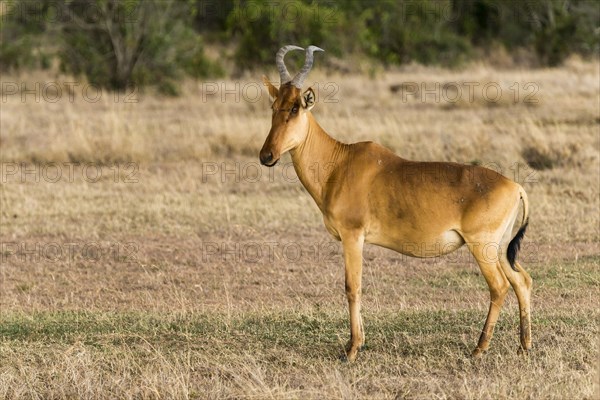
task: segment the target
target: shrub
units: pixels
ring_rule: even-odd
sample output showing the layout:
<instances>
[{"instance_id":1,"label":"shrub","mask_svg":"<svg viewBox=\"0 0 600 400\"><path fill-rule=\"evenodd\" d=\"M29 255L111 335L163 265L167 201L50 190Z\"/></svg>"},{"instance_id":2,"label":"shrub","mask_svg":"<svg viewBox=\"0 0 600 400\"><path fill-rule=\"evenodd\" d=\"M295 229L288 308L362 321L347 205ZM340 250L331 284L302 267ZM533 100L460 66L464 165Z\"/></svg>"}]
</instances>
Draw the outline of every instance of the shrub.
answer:
<instances>
[{"instance_id":1,"label":"shrub","mask_svg":"<svg viewBox=\"0 0 600 400\"><path fill-rule=\"evenodd\" d=\"M168 2L152 0L120 1L116 0L102 1L79 0L71 2L67 5L69 19L64 21L63 35L64 45L60 53L61 65L64 71L85 75L91 83L107 88L120 90L130 86L140 86L155 85L165 93L176 94L175 82L187 73L197 78L220 73L220 68L205 58L199 35L190 27L193 14L193 2Z\"/></svg>"},{"instance_id":2,"label":"shrub","mask_svg":"<svg viewBox=\"0 0 600 400\"><path fill-rule=\"evenodd\" d=\"M588 56L598 54L598 44L600 40L600 3L589 0L573 0L569 1L555 0L504 1L492 0L453 0L452 5L454 13L452 25L459 35L469 39L476 47L487 48L500 44L510 50L522 48L532 51L536 56L539 64L553 66L561 63L569 54L578 53Z\"/></svg>"},{"instance_id":3,"label":"shrub","mask_svg":"<svg viewBox=\"0 0 600 400\"><path fill-rule=\"evenodd\" d=\"M361 25L359 37L360 42L365 52L375 58L387 64L397 64L415 61L426 64L439 64L452 66L460 64L467 60L471 55L471 45L467 39L456 34L452 29L449 2L442 2L434 0L424 0L420 2L386 0L374 3L364 9L360 17Z\"/></svg>"},{"instance_id":4,"label":"shrub","mask_svg":"<svg viewBox=\"0 0 600 400\"><path fill-rule=\"evenodd\" d=\"M541 63L545 65L555 66L561 63L572 53L576 52L586 55L590 55L598 51L598 44L600 37L600 29L597 24L600 19L600 3L583 2L565 3L549 2L546 8L540 11L536 16L539 27L535 32L534 46Z\"/></svg>"},{"instance_id":5,"label":"shrub","mask_svg":"<svg viewBox=\"0 0 600 400\"><path fill-rule=\"evenodd\" d=\"M43 49L43 41L40 34L47 32L48 14L50 10L49 2L44 0L37 2L25 1L17 3L0 4L0 8L3 14L0 19L0 34L2 39L0 43L0 71L17 70L35 68L46 68L50 65L49 56Z\"/></svg>"},{"instance_id":6,"label":"shrub","mask_svg":"<svg viewBox=\"0 0 600 400\"><path fill-rule=\"evenodd\" d=\"M338 34L343 22L341 13L335 8L314 2L309 4L299 1L292 1L281 3L279 7L274 7L274 3L269 0L257 0L253 1L237 1L228 17L227 23L230 36L238 42L234 58L238 70L252 68L258 65L272 64L274 59L274 51L285 44L295 44L305 47L309 45L316 45L324 48L330 53L339 54L342 48L343 38Z\"/></svg>"},{"instance_id":7,"label":"shrub","mask_svg":"<svg viewBox=\"0 0 600 400\"><path fill-rule=\"evenodd\" d=\"M58 56L63 71L86 76L91 83L110 89L123 89L129 86L155 85L168 93L177 93L176 81L186 75L199 78L223 75L221 66L204 55L203 38L225 47L234 47L233 61L237 72L273 63L274 51L284 44L317 45L336 55L355 53L366 55L384 64L400 64L414 62L455 67L476 56L485 57L495 48L515 54L532 54L524 59L531 64L558 65L572 52L587 56L598 56L600 39L600 2L589 0L538 0L516 1L484 0L350 0L342 2L320 2L313 0L224 0L220 1L190 0L6 0L0 2L1 21L0 70L47 67L52 59ZM290 63L302 64L303 56L295 51L290 57Z\"/></svg>"}]
</instances>

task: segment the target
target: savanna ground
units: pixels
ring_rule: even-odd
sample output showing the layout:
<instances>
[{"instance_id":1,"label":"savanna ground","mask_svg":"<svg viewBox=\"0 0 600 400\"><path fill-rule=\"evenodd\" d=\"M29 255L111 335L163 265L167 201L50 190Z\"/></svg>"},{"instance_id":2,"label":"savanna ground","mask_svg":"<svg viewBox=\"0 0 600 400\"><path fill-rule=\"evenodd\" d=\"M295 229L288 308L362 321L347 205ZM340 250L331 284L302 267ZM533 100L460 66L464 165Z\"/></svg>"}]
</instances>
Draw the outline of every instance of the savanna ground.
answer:
<instances>
[{"instance_id":1,"label":"savanna ground","mask_svg":"<svg viewBox=\"0 0 600 400\"><path fill-rule=\"evenodd\" d=\"M318 209L296 179L288 156L272 171L259 165L256 157L270 126L269 102L264 91L257 100L258 77L220 82L189 82L180 98L164 98L148 93L129 93L130 102L111 93L84 92L84 82L67 92L64 84L74 78L43 73L4 77L1 110L1 227L0 398L520 398L599 398L600 250L598 245L600 88L599 64L572 60L559 69L501 70L475 65L462 72L415 67L374 76L328 75L316 70L310 77L321 93L314 114L323 127L341 141L375 140L406 158L485 164L522 183L529 195L532 216L520 259L533 278L533 350L528 358L518 355L518 310L515 295L508 295L488 354L475 361L470 356L487 313L489 294L483 278L466 249L442 258L420 260L366 245L363 308L368 345L353 365L339 361L349 334L340 245L326 233ZM438 94L408 94L416 91L413 82ZM38 91L40 98L22 91L21 82ZM494 102L496 85L502 88L502 95Z\"/></svg>"}]
</instances>

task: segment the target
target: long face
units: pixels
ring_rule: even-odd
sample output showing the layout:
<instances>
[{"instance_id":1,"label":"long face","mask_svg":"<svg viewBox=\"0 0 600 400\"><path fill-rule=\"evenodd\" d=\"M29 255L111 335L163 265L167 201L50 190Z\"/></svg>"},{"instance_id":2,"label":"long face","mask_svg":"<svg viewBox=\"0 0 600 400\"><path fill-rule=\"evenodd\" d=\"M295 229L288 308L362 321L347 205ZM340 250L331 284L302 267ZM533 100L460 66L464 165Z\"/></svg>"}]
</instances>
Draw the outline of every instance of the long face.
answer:
<instances>
[{"instance_id":1,"label":"long face","mask_svg":"<svg viewBox=\"0 0 600 400\"><path fill-rule=\"evenodd\" d=\"M285 152L292 150L302 143L305 139L308 132L309 124L308 114L314 103L314 92L310 88L302 95L300 89L288 83L283 85L280 89L275 88L270 82L265 79L265 83L269 90L270 95L274 100L272 106L272 125L264 144L260 152L260 160L262 164L270 167L274 166Z\"/></svg>"}]
</instances>

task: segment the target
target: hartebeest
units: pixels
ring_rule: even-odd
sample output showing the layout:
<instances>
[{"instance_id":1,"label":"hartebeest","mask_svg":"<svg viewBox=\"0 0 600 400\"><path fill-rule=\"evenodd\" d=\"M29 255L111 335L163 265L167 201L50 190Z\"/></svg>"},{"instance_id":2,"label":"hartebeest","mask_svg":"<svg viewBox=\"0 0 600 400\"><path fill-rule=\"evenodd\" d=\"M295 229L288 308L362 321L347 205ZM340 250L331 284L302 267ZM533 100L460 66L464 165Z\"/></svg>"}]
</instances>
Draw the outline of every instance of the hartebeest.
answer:
<instances>
[{"instance_id":1,"label":"hartebeest","mask_svg":"<svg viewBox=\"0 0 600 400\"><path fill-rule=\"evenodd\" d=\"M344 144L330 137L315 120L311 112L317 98L311 88L301 92L302 85L313 64L313 52L324 50L312 45L306 49L304 66L294 78L290 76L284 62L286 51L303 49L297 46L286 46L277 51L276 62L281 81L279 89L263 78L272 99L272 126L259 155L262 165L273 167L285 152L290 151L297 175L322 212L326 229L342 243L345 266L345 287L349 304L351 337L346 347L346 358L352 362L365 341L360 311L363 244L372 243L415 257L433 257L449 253L466 244L476 260L489 287L491 300L486 321L473 355L477 356L487 349L510 283L518 299L520 314L520 352L531 348L530 323L530 302L532 279L515 259L528 223L528 199L522 187L498 173L483 167L446 162L419 162L402 159L386 148L372 142ZM523 216L516 236L511 234L522 202ZM319 174L314 174L315 166L319 168Z\"/></svg>"}]
</instances>

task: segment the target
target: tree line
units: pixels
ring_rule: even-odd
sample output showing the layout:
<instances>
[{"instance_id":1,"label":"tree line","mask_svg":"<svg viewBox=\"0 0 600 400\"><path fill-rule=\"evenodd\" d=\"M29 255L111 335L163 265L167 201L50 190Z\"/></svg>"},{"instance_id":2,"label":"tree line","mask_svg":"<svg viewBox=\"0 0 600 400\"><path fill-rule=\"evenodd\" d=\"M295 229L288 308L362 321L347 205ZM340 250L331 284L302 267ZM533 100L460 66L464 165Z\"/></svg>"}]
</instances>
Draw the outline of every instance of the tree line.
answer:
<instances>
[{"instance_id":1,"label":"tree line","mask_svg":"<svg viewBox=\"0 0 600 400\"><path fill-rule=\"evenodd\" d=\"M155 86L163 92L177 94L177 80L187 76L199 79L244 71L272 63L274 53L282 44L317 45L340 58L352 55L386 66L414 62L455 67L500 51L529 66L556 66L575 53L587 57L598 57L600 45L600 2L588 0L349 0L342 2L307 0L11 0L0 2L0 71L51 67L56 61L61 71L85 77L92 83L110 89L121 90L131 86ZM206 45L227 48L228 59L207 57Z\"/></svg>"}]
</instances>

